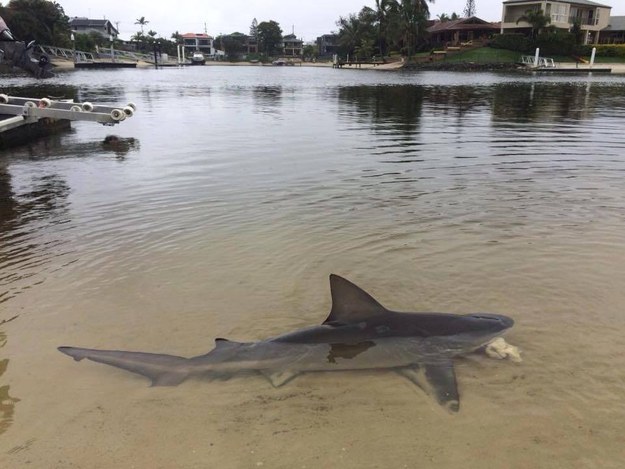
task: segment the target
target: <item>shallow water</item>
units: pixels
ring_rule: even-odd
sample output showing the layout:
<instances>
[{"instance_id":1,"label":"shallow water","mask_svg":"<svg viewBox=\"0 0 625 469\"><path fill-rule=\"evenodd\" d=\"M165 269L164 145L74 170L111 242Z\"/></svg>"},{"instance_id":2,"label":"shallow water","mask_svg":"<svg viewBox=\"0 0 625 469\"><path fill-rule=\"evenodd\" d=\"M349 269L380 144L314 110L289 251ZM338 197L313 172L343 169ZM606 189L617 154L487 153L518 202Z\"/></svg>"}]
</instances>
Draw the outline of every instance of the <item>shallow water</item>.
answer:
<instances>
[{"instance_id":1,"label":"shallow water","mask_svg":"<svg viewBox=\"0 0 625 469\"><path fill-rule=\"evenodd\" d=\"M26 79L3 79L1 92L73 97L99 103L137 103L137 115L113 128L76 122L71 132L0 155L0 322L0 364L0 461L3 467L383 467L621 467L625 455L623 434L625 371L625 248L625 82L624 78L435 73L394 73L286 67L202 67L182 69L70 73L41 85ZM392 309L456 312L488 311L511 315L517 322L506 338L522 349L524 361L519 364L474 355L455 361L462 403L459 415L449 416L412 383L390 372L318 373L303 376L276 390L260 377L246 376L223 382L189 381L176 388L149 388L143 378L90 362L75 363L55 350L60 345L150 351L189 356L209 351L216 336L253 341L323 321L330 306L327 275L332 272L347 276ZM114 146L102 142L111 133L121 139Z\"/></svg>"}]
</instances>

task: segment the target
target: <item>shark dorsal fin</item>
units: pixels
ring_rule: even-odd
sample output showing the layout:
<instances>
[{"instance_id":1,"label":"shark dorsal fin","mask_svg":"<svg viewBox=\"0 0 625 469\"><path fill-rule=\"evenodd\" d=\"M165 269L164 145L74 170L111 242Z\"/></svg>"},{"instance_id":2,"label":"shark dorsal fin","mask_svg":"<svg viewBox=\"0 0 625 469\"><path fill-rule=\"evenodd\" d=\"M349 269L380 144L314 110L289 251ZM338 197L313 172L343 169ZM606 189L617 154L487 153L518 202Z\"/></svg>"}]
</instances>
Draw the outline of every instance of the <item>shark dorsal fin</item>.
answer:
<instances>
[{"instance_id":1,"label":"shark dorsal fin","mask_svg":"<svg viewBox=\"0 0 625 469\"><path fill-rule=\"evenodd\" d=\"M227 339L223 338L216 338L215 341L215 348L217 349L221 349L234 348L239 346L242 344L239 342L231 341Z\"/></svg>"},{"instance_id":2,"label":"shark dorsal fin","mask_svg":"<svg viewBox=\"0 0 625 469\"><path fill-rule=\"evenodd\" d=\"M332 322L337 323L354 323L365 320L371 316L386 312L387 310L369 294L351 282L335 274L330 274L330 283L332 302L332 308L330 313L324 324Z\"/></svg>"}]
</instances>

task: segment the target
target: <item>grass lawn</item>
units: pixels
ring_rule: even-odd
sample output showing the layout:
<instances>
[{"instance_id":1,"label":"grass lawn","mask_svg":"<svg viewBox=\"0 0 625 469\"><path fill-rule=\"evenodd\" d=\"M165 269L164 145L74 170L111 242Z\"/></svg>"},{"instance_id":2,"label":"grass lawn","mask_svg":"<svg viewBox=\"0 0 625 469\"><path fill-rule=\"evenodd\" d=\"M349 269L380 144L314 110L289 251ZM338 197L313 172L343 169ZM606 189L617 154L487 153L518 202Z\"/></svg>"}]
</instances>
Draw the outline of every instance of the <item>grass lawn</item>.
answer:
<instances>
[{"instance_id":1,"label":"grass lawn","mask_svg":"<svg viewBox=\"0 0 625 469\"><path fill-rule=\"evenodd\" d=\"M444 60L448 62L463 62L486 63L511 63L518 62L522 54L518 52L502 49L498 49L487 47L483 47L473 49L455 52L450 54Z\"/></svg>"}]
</instances>

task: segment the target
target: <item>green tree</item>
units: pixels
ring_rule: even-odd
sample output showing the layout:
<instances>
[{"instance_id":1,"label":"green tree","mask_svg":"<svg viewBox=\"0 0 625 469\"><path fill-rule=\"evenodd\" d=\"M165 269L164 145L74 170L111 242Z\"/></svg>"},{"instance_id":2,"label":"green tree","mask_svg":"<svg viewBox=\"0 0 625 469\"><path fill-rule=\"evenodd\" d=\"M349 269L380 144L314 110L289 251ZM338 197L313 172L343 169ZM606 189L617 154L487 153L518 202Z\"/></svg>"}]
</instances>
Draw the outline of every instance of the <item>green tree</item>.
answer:
<instances>
[{"instance_id":1,"label":"green tree","mask_svg":"<svg viewBox=\"0 0 625 469\"><path fill-rule=\"evenodd\" d=\"M75 46L76 50L88 52L92 52L96 50L96 46L101 47L110 46L110 41L98 33L93 31L86 34L78 33L75 34Z\"/></svg>"},{"instance_id":2,"label":"green tree","mask_svg":"<svg viewBox=\"0 0 625 469\"><path fill-rule=\"evenodd\" d=\"M234 61L240 59L242 55L246 52L246 37L243 33L236 32L228 35L220 35L216 40L220 45L223 49L227 57L230 61Z\"/></svg>"},{"instance_id":3,"label":"green tree","mask_svg":"<svg viewBox=\"0 0 625 469\"><path fill-rule=\"evenodd\" d=\"M306 58L310 59L317 56L318 54L317 44L308 44L303 47L303 56Z\"/></svg>"},{"instance_id":4,"label":"green tree","mask_svg":"<svg viewBox=\"0 0 625 469\"><path fill-rule=\"evenodd\" d=\"M175 31L171 36L171 41L175 44L179 44L183 43L183 39L181 33L180 35L179 31Z\"/></svg>"},{"instance_id":5,"label":"green tree","mask_svg":"<svg viewBox=\"0 0 625 469\"><path fill-rule=\"evenodd\" d=\"M258 24L258 30L259 52L263 53L268 56L278 55L282 49L282 31L278 23L272 20L267 22L265 21Z\"/></svg>"},{"instance_id":6,"label":"green tree","mask_svg":"<svg viewBox=\"0 0 625 469\"><path fill-rule=\"evenodd\" d=\"M71 47L69 19L66 15L61 5L56 2L44 0L12 0L5 6L0 8L0 13L17 39L27 42L33 40L41 44Z\"/></svg>"},{"instance_id":7,"label":"green tree","mask_svg":"<svg viewBox=\"0 0 625 469\"><path fill-rule=\"evenodd\" d=\"M340 17L336 24L339 28L338 34L341 53L353 54L358 49L360 55L369 50L369 43L377 44L379 52L384 54L388 48L395 48L409 56L419 47L426 43L426 23L429 16L428 0L376 0L376 10L365 7L357 14L351 14L346 17ZM455 12L451 19L457 19Z\"/></svg>"},{"instance_id":8,"label":"green tree","mask_svg":"<svg viewBox=\"0 0 625 469\"><path fill-rule=\"evenodd\" d=\"M398 4L398 36L401 40L402 50L404 54L410 57L417 47L419 41L422 41L425 36L426 30L426 23L429 16L429 8L426 0L401 0Z\"/></svg>"},{"instance_id":9,"label":"green tree","mask_svg":"<svg viewBox=\"0 0 625 469\"><path fill-rule=\"evenodd\" d=\"M360 43L355 49L355 53L358 58L362 60L369 59L373 54L374 47L374 43L372 39L368 38L363 38Z\"/></svg>"},{"instance_id":10,"label":"green tree","mask_svg":"<svg viewBox=\"0 0 625 469\"><path fill-rule=\"evenodd\" d=\"M579 18L575 18L575 19L572 26L570 31L574 38L575 44L580 46L583 42L584 38L584 34L581 28L581 21Z\"/></svg>"},{"instance_id":11,"label":"green tree","mask_svg":"<svg viewBox=\"0 0 625 469\"><path fill-rule=\"evenodd\" d=\"M258 23L256 19L257 18L254 18L250 26L249 32L249 36L253 39L256 40L258 39Z\"/></svg>"},{"instance_id":12,"label":"green tree","mask_svg":"<svg viewBox=\"0 0 625 469\"><path fill-rule=\"evenodd\" d=\"M550 24L551 20L549 16L544 15L542 9L530 9L526 10L525 14L517 19L516 24L523 22L529 23L531 27L531 37L534 38L541 33L544 28L549 24Z\"/></svg>"},{"instance_id":13,"label":"green tree","mask_svg":"<svg viewBox=\"0 0 625 469\"><path fill-rule=\"evenodd\" d=\"M394 8L397 4L392 0L375 0L375 8L377 25L378 48L381 55L385 55L387 48L387 39L389 20L390 16L394 13Z\"/></svg>"},{"instance_id":14,"label":"green tree","mask_svg":"<svg viewBox=\"0 0 625 469\"><path fill-rule=\"evenodd\" d=\"M136 24L140 25L141 30L141 34L145 33L144 32L144 27L150 22L146 20L144 16L141 17L137 19L136 20L134 24Z\"/></svg>"},{"instance_id":15,"label":"green tree","mask_svg":"<svg viewBox=\"0 0 625 469\"><path fill-rule=\"evenodd\" d=\"M476 13L476 9L475 0L467 0L465 6L463 13L463 14L465 18L469 18L475 16Z\"/></svg>"},{"instance_id":16,"label":"green tree","mask_svg":"<svg viewBox=\"0 0 625 469\"><path fill-rule=\"evenodd\" d=\"M342 53L352 55L356 54L356 48L360 48L363 43L375 43L377 37L376 30L377 29L376 20L377 15L375 11L368 7L363 7L361 11L357 14L351 14L347 17L340 17L336 24L339 26L338 39L340 49Z\"/></svg>"},{"instance_id":17,"label":"green tree","mask_svg":"<svg viewBox=\"0 0 625 469\"><path fill-rule=\"evenodd\" d=\"M461 17L455 12L454 12L450 15L444 13L437 15L438 20L442 22L453 21L457 20Z\"/></svg>"}]
</instances>

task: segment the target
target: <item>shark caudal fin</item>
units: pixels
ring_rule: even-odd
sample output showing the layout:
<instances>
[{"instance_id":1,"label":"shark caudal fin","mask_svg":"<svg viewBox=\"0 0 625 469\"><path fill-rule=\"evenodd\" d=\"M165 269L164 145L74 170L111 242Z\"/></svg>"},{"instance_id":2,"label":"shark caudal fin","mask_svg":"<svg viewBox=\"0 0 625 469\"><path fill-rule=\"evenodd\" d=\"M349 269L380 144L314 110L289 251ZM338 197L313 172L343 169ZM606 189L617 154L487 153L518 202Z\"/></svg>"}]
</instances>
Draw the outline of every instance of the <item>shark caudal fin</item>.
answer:
<instances>
[{"instance_id":1,"label":"shark caudal fin","mask_svg":"<svg viewBox=\"0 0 625 469\"><path fill-rule=\"evenodd\" d=\"M100 350L71 347L58 347L59 351L79 361L85 358L92 361L105 364L126 370L149 378L152 382L152 386L175 386L184 381L189 376L188 359L181 357L169 355L122 351Z\"/></svg>"}]
</instances>

